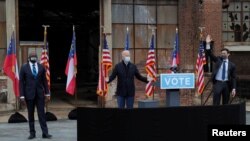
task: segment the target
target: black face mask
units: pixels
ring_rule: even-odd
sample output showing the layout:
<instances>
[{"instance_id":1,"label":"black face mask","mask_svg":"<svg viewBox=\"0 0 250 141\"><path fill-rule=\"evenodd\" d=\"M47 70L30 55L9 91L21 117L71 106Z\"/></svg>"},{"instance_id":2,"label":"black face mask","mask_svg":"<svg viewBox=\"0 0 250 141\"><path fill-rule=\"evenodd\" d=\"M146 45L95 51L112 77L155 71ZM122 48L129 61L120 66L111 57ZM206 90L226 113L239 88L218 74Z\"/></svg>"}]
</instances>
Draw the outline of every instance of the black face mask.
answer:
<instances>
[{"instance_id":1,"label":"black face mask","mask_svg":"<svg viewBox=\"0 0 250 141\"><path fill-rule=\"evenodd\" d=\"M30 57L30 62L35 63L37 62L37 57Z\"/></svg>"},{"instance_id":2,"label":"black face mask","mask_svg":"<svg viewBox=\"0 0 250 141\"><path fill-rule=\"evenodd\" d=\"M227 56L225 56L221 55L222 60L223 59L227 59Z\"/></svg>"}]
</instances>

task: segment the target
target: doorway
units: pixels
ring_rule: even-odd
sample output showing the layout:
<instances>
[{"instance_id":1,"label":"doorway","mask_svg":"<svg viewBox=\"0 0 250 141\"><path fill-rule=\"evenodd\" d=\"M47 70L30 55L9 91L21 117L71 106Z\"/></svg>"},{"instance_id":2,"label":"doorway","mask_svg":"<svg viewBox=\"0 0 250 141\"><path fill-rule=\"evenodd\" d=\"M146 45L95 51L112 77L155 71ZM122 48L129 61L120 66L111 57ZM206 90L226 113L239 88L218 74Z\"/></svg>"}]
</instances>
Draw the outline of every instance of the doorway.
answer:
<instances>
[{"instance_id":1,"label":"doorway","mask_svg":"<svg viewBox=\"0 0 250 141\"><path fill-rule=\"evenodd\" d=\"M49 57L50 65L51 87L52 103L56 101L63 101L68 103L74 105L76 100L80 103L84 104L84 101L91 101L96 104L97 100L96 89L98 77L98 49L100 41L99 40L99 0L94 0L85 5L82 4L78 1L71 2L71 1L52 0L21 0L19 3L19 35L20 41L44 41L44 33L42 25L47 25L51 26L47 30L47 40L49 44ZM65 90L67 77L65 74L65 69L71 44L73 24L75 25L76 43L76 50L78 63L77 66L77 97L66 94Z\"/></svg>"}]
</instances>

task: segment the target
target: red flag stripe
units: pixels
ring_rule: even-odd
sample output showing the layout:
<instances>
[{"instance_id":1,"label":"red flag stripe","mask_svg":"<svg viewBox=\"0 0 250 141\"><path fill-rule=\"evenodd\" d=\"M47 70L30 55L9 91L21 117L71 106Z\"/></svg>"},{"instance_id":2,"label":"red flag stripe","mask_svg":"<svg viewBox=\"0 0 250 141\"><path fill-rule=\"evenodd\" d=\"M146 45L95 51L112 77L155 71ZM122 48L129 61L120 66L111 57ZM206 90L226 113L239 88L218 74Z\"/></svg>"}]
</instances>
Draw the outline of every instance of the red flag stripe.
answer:
<instances>
[{"instance_id":1,"label":"red flag stripe","mask_svg":"<svg viewBox=\"0 0 250 141\"><path fill-rule=\"evenodd\" d=\"M152 84L153 82L152 81L150 82L146 85L146 95L150 97L153 95L154 89L153 85Z\"/></svg>"},{"instance_id":2,"label":"red flag stripe","mask_svg":"<svg viewBox=\"0 0 250 141\"><path fill-rule=\"evenodd\" d=\"M47 47L49 46L45 47L44 47L42 51L41 59L40 63L45 67L46 73L46 77L49 89L50 89L50 69L49 62L49 58L47 52L48 54Z\"/></svg>"},{"instance_id":3,"label":"red flag stripe","mask_svg":"<svg viewBox=\"0 0 250 141\"><path fill-rule=\"evenodd\" d=\"M199 51L196 63L196 70L197 78L196 83L197 87L198 91L197 89L199 95L203 93L205 85L204 82L204 73L203 66L205 62L206 64L206 59L203 51L205 50L202 50L202 46L201 48L200 46Z\"/></svg>"},{"instance_id":4,"label":"red flag stripe","mask_svg":"<svg viewBox=\"0 0 250 141\"><path fill-rule=\"evenodd\" d=\"M147 83L145 90L146 95L149 97L151 97L153 95L155 87L151 84L154 84L152 83L156 81L156 68L155 63L156 65L155 57L154 42L154 35L152 35L151 39L150 48L148 52L148 54L145 67L146 71L149 76L153 78L153 80Z\"/></svg>"},{"instance_id":5,"label":"red flag stripe","mask_svg":"<svg viewBox=\"0 0 250 141\"><path fill-rule=\"evenodd\" d=\"M112 61L109 49L108 48L107 40L106 39L106 34L104 40L104 45L102 51L102 55L101 62L99 68L99 77L98 81L97 94L100 96L106 96L108 92L108 85L106 81L105 80L106 77L108 77L108 71L111 70L112 66Z\"/></svg>"}]
</instances>

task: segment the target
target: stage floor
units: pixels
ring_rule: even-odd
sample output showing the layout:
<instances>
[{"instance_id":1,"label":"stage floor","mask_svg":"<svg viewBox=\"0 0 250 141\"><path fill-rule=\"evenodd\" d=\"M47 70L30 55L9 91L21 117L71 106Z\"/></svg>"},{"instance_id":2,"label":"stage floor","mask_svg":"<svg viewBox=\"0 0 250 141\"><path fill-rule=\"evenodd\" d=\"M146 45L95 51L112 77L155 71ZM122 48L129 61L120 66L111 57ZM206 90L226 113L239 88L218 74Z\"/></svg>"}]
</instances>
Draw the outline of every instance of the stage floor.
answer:
<instances>
[{"instance_id":1,"label":"stage floor","mask_svg":"<svg viewBox=\"0 0 250 141\"><path fill-rule=\"evenodd\" d=\"M60 120L56 121L51 121L47 122L49 130L49 133L53 136L51 140L50 138L50 141L77 141L77 127L76 129L77 124L76 120ZM5 123L0 123L0 140L3 141L26 141L28 136L29 136L29 132L28 123L11 123L13 124ZM38 121L35 122L36 132L36 138L31 141L41 141L42 139L42 134L40 126L38 122Z\"/></svg>"},{"instance_id":2,"label":"stage floor","mask_svg":"<svg viewBox=\"0 0 250 141\"><path fill-rule=\"evenodd\" d=\"M77 121L75 120L68 120L67 117L68 112L66 112L60 116L65 119L60 119L56 121L51 121L47 122L48 124L49 131L53 136L54 137L50 140L53 141L76 141L77 139ZM10 124L5 122L3 123L4 122L0 123L0 140L3 141L15 141L26 140L28 136L29 132L28 123L12 123ZM39 124L37 120L35 124L36 126L37 136L38 137L32 141L38 141L42 140L41 135L41 129ZM250 125L250 111L247 111L246 114L246 124L249 125ZM59 117L58 114L57 117Z\"/></svg>"}]
</instances>

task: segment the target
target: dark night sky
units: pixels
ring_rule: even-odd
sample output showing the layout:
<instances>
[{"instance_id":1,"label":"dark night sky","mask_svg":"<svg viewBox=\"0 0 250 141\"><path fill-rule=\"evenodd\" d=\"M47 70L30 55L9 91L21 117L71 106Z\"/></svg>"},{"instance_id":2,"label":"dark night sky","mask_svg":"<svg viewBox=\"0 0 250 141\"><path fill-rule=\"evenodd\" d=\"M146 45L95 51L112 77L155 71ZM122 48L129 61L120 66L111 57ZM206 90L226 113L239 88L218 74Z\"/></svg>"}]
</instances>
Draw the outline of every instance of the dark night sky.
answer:
<instances>
[{"instance_id":1,"label":"dark night sky","mask_svg":"<svg viewBox=\"0 0 250 141\"><path fill-rule=\"evenodd\" d=\"M76 25L76 43L78 59L78 80L82 80L79 82L90 82L96 80L96 66L98 70L98 67L94 64L97 64L98 59L99 33L99 0L88 1L88 4L81 4L86 1L72 0L65 1L63 0L19 0L19 33L20 41L43 41L43 29L42 25L45 24L51 25L48 29L48 40L49 44L51 73L52 84L57 82L60 83L66 83L66 77L64 71L66 64L68 54L70 47L72 36L72 24ZM61 76L62 80L57 79Z\"/></svg>"}]
</instances>

